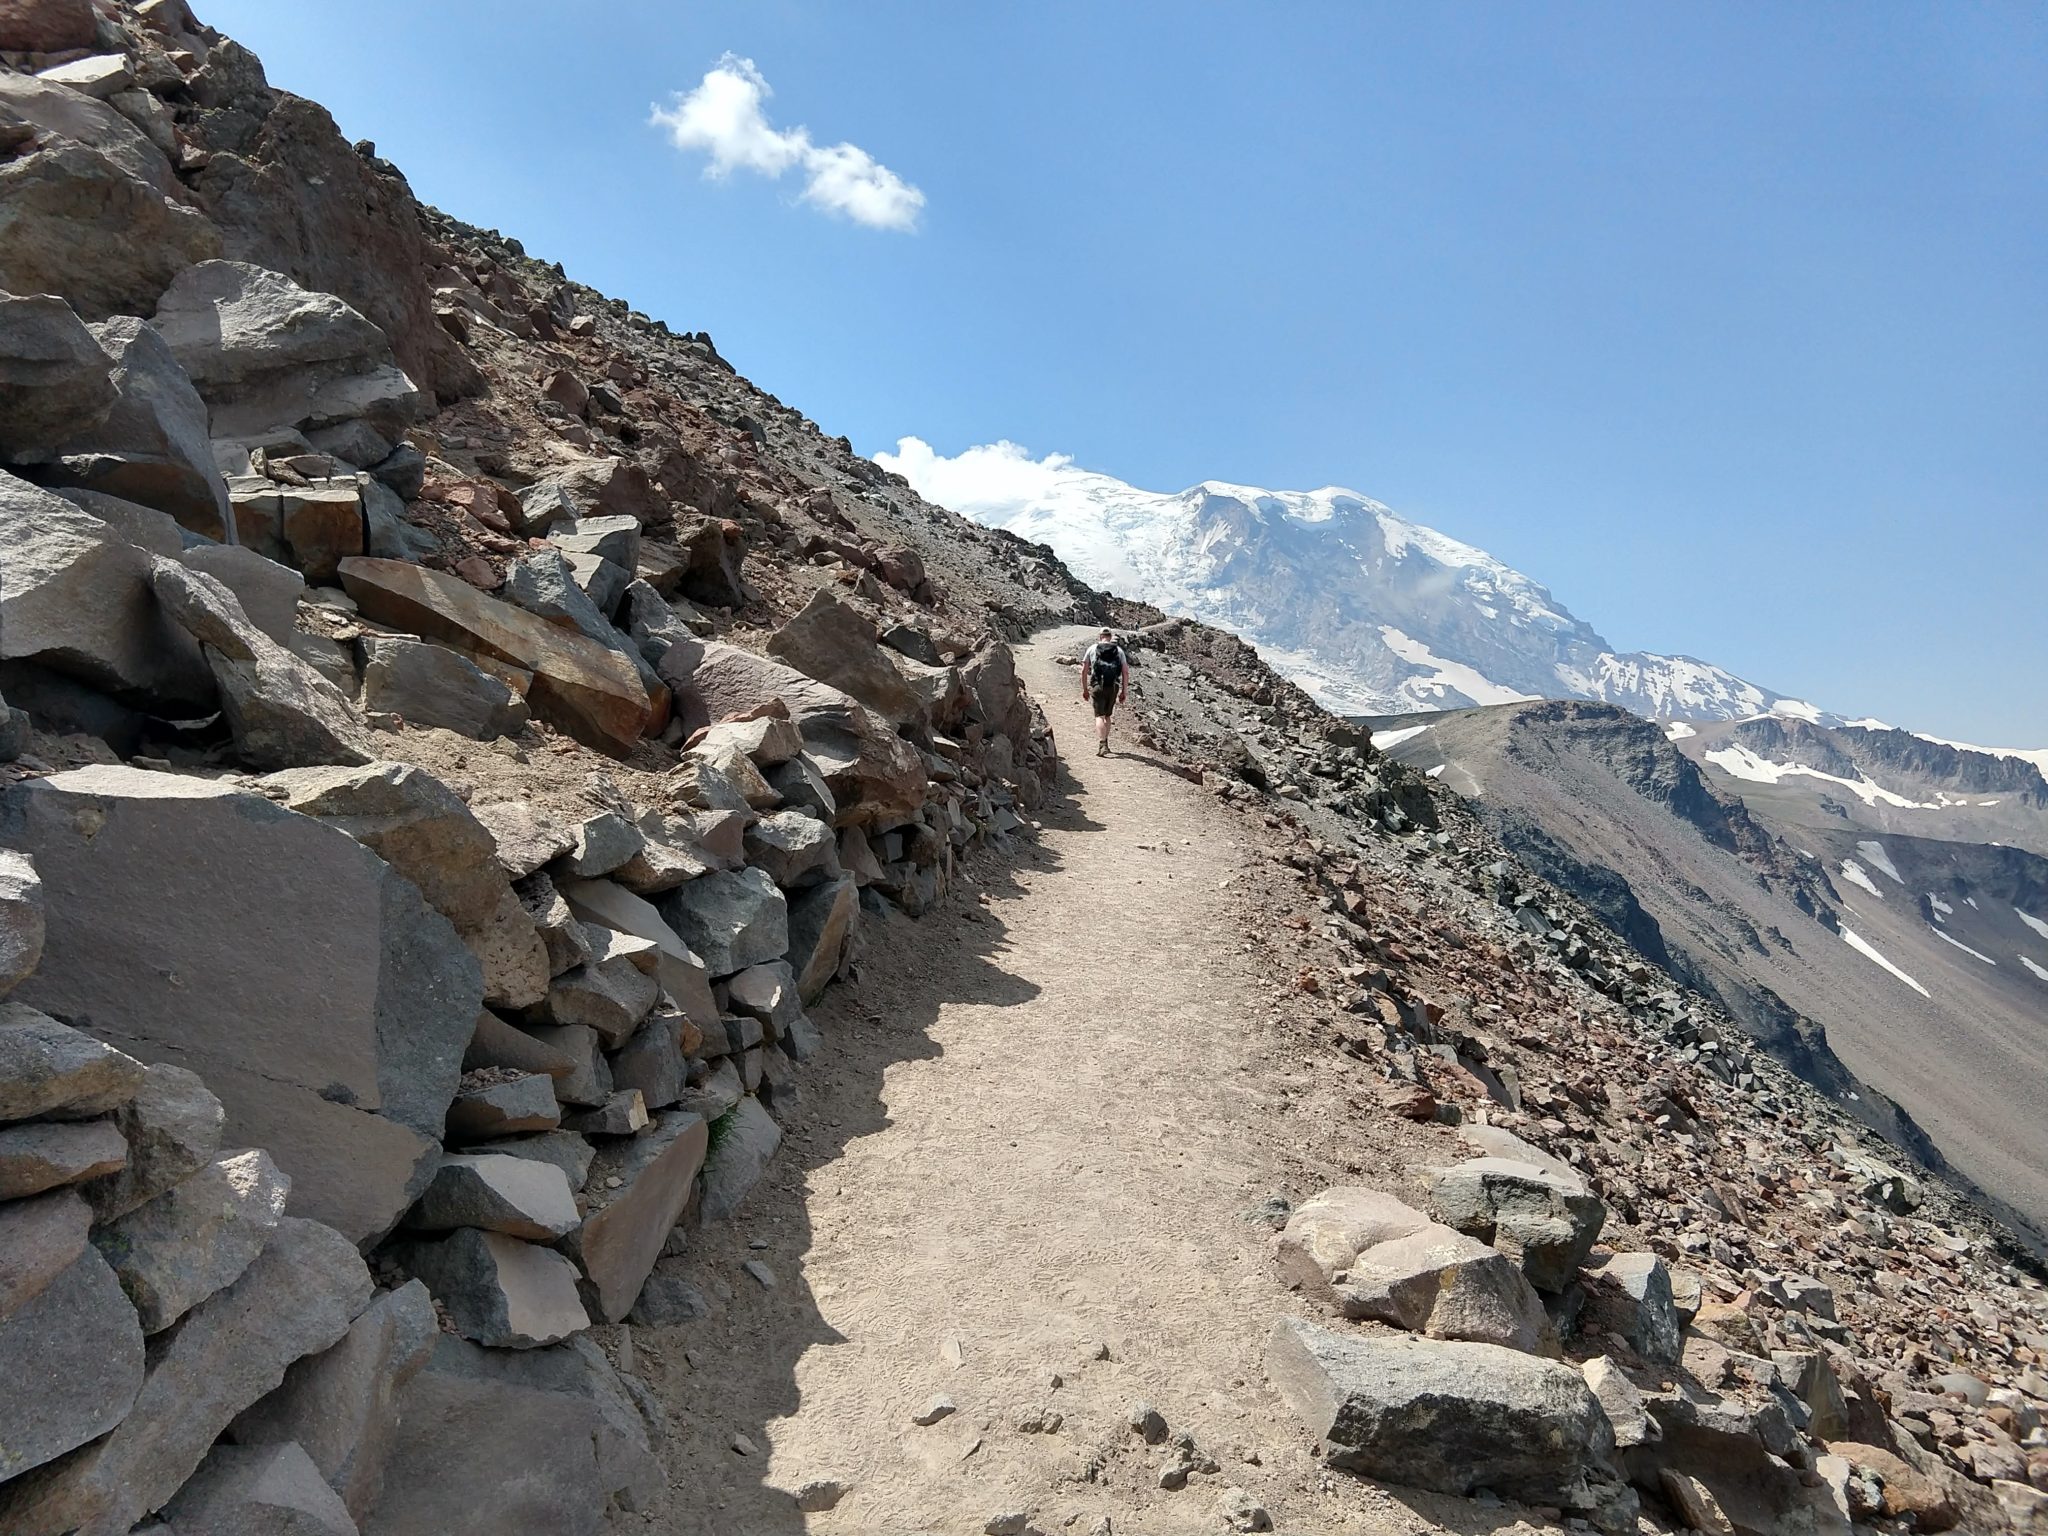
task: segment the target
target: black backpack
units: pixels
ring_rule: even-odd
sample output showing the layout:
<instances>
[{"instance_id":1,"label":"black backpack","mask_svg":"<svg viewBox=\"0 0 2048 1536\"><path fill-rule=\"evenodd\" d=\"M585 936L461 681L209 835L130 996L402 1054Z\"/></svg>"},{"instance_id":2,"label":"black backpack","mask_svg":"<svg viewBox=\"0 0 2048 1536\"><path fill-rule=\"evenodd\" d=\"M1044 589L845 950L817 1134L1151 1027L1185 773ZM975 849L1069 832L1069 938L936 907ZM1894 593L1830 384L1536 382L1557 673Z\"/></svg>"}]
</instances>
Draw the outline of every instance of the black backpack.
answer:
<instances>
[{"instance_id":1,"label":"black backpack","mask_svg":"<svg viewBox=\"0 0 2048 1536\"><path fill-rule=\"evenodd\" d=\"M1090 679L1091 687L1097 691L1120 684L1124 663L1124 657L1120 646L1112 643L1106 645L1098 643L1092 665Z\"/></svg>"}]
</instances>

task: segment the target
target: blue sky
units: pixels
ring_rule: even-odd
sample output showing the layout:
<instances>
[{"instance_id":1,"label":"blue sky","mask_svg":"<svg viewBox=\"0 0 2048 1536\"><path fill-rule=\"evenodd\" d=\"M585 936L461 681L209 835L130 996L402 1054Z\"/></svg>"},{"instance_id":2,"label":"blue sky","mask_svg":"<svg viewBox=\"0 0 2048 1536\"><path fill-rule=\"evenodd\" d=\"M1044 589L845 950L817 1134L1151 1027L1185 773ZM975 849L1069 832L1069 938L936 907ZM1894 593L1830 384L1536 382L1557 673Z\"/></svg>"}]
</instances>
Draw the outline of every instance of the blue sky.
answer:
<instances>
[{"instance_id":1,"label":"blue sky","mask_svg":"<svg viewBox=\"0 0 2048 1536\"><path fill-rule=\"evenodd\" d=\"M868 453L915 434L948 454L1004 438L1158 490L1215 478L1279 487L1350 486L1524 569L1621 647L1688 652L1824 706L1991 744L2048 745L2048 10L2025 5L1184 4L628 3L198 0L200 14L260 52L275 83L315 97L405 169L420 195L680 327L709 330L742 372ZM776 136L720 179L648 118L732 54L754 62Z\"/></svg>"}]
</instances>

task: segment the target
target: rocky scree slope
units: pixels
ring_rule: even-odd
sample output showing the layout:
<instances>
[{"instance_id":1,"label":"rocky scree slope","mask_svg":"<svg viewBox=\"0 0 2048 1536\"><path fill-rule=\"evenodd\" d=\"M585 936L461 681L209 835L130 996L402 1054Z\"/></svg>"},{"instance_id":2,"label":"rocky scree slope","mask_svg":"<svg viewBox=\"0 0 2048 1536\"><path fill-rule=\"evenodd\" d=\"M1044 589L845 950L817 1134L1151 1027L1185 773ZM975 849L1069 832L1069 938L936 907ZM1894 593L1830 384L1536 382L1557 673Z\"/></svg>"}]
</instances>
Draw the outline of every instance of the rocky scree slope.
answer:
<instances>
[{"instance_id":1,"label":"rocky scree slope","mask_svg":"<svg viewBox=\"0 0 2048 1536\"><path fill-rule=\"evenodd\" d=\"M1274 1050L1302 1058L1278 1139L1298 1151L1299 1191L1273 1207L1276 1270L1304 1304L1274 1329L1268 1371L1337 1465L1387 1480L1467 1493L1478 1485L1612 1529L1679 1527L1748 1531L2030 1529L2041 1519L2048 1312L2038 1264L2014 1235L1770 1058L1714 1000L1669 984L1574 898L1535 876L1455 794L1359 744L1230 636L1175 620L1138 632L1141 744L1264 830L1275 881L1250 897L1248 951L1270 961ZM1373 1179L1326 1188L1331 1167Z\"/></svg>"},{"instance_id":2,"label":"rocky scree slope","mask_svg":"<svg viewBox=\"0 0 2048 1536\"><path fill-rule=\"evenodd\" d=\"M2031 756L1956 746L1897 729L1767 718L1704 726L1674 743L1719 785L1786 830L1840 831L1849 826L1951 842L2016 846L2048 858L2048 780Z\"/></svg>"},{"instance_id":3,"label":"rocky scree slope","mask_svg":"<svg viewBox=\"0 0 2048 1536\"><path fill-rule=\"evenodd\" d=\"M702 1223L729 1218L776 1150L778 1107L822 1042L807 1007L864 963L863 914L931 907L964 850L1007 843L1049 782L1051 753L1004 640L1037 615L1095 610L1055 562L917 501L733 373L715 353L416 203L399 173L174 0L0 2L0 832L0 1370L24 1389L0 1399L0 1528L14 1535L291 1528L327 1532L598 1531L651 1506L660 1478L661 1409L615 1357L650 1273Z\"/></svg>"},{"instance_id":4,"label":"rocky scree slope","mask_svg":"<svg viewBox=\"0 0 2048 1536\"><path fill-rule=\"evenodd\" d=\"M1784 820L1781 795L1735 796L1752 787L1697 764L1657 726L1602 706L1566 702L1517 705L1459 714L1387 733L1395 755L1456 791L1533 867L1587 900L1653 964L1713 996L1802 1076L1926 1160L1947 1159L2015 1224L2038 1233L2048 1221L2048 1192L2031 1127L2040 1117L2047 979L2026 964L2043 946L2026 919L2048 905L2048 865L2020 849L1877 834L1868 826L1824 816ZM1810 803L1810 790L1795 789L1793 804Z\"/></svg>"}]
</instances>

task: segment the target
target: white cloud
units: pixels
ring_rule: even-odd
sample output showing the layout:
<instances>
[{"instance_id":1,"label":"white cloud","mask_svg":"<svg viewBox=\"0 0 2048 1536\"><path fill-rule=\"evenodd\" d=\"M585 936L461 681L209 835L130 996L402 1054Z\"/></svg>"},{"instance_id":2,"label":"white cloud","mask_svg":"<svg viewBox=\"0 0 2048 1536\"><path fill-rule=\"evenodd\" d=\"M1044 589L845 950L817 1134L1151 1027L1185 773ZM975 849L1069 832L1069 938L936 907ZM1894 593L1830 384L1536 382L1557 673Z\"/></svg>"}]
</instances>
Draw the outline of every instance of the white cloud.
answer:
<instances>
[{"instance_id":1,"label":"white cloud","mask_svg":"<svg viewBox=\"0 0 2048 1536\"><path fill-rule=\"evenodd\" d=\"M676 94L670 106L651 108L650 125L664 129L677 150L706 156L705 175L718 180L739 169L776 179L795 167L805 174L804 201L873 228L912 230L925 203L924 193L851 143L819 148L804 127L776 129L763 108L772 91L754 61L727 53L691 92Z\"/></svg>"},{"instance_id":2,"label":"white cloud","mask_svg":"<svg viewBox=\"0 0 2048 1536\"><path fill-rule=\"evenodd\" d=\"M884 469L902 475L924 499L982 521L1003 524L1010 515L1055 499L1060 490L1074 483L1097 478L1075 468L1070 457L1056 453L1034 460L1026 449L1008 440L972 447L953 457L941 456L927 443L913 436L899 439L897 453L879 452L873 457Z\"/></svg>"}]
</instances>

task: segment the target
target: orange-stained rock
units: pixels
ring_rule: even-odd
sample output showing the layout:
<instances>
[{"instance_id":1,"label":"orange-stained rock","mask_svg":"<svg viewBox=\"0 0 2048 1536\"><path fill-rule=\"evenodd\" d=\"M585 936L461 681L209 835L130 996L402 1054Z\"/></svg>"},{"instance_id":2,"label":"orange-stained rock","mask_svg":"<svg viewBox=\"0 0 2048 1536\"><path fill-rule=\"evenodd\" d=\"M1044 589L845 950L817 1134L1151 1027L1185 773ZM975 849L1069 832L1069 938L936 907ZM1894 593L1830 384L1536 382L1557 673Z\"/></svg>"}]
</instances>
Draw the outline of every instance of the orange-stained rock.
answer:
<instances>
[{"instance_id":1,"label":"orange-stained rock","mask_svg":"<svg viewBox=\"0 0 2048 1536\"><path fill-rule=\"evenodd\" d=\"M629 662L598 643L475 590L460 578L395 559L355 558L340 562L341 583L366 617L533 673L527 700L534 713L590 747L622 756L656 719L666 719L666 698L656 711Z\"/></svg>"}]
</instances>

